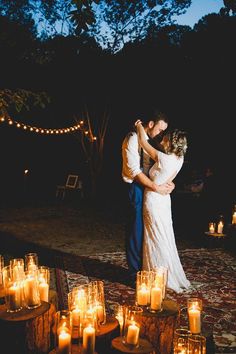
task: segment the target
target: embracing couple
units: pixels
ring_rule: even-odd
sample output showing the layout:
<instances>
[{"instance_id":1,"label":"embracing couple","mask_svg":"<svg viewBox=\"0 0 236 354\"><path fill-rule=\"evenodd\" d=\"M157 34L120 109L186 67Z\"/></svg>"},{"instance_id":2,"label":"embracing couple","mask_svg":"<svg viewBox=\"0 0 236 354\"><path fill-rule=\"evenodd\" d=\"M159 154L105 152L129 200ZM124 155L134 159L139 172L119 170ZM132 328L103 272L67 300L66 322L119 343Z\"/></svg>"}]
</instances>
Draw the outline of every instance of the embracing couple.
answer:
<instances>
[{"instance_id":1,"label":"embracing couple","mask_svg":"<svg viewBox=\"0 0 236 354\"><path fill-rule=\"evenodd\" d=\"M147 117L147 121L143 122L138 119L135 123L135 130L129 133L125 138L122 145L122 175L127 187L128 207L129 209L127 221L126 236L126 254L131 283L134 287L137 272L141 270L150 270L162 266L167 267L168 271L168 278L167 287L179 293L190 286L190 282L187 279L180 261L175 241L172 219L171 202L170 194L173 190L175 186L173 180L180 170L183 164L187 146L186 132L176 129L165 134L163 134L168 127L168 119L164 113L155 110L150 117ZM154 138L163 135L163 137L159 146L154 146ZM152 139L152 144L148 143Z\"/></svg>"}]
</instances>

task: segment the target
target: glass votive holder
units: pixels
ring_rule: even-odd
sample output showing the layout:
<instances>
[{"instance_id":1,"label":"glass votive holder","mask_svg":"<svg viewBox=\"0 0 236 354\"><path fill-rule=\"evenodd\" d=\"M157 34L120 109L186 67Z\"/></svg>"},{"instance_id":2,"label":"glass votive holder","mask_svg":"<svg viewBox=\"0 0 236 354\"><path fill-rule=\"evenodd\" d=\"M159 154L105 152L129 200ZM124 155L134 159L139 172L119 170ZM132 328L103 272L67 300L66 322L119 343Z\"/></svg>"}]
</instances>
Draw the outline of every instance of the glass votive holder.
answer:
<instances>
[{"instance_id":1,"label":"glass votive holder","mask_svg":"<svg viewBox=\"0 0 236 354\"><path fill-rule=\"evenodd\" d=\"M50 276L50 271L49 267L45 266L39 266L38 269L38 276L39 286L40 300L42 301L49 302L49 294Z\"/></svg>"},{"instance_id":2,"label":"glass votive holder","mask_svg":"<svg viewBox=\"0 0 236 354\"><path fill-rule=\"evenodd\" d=\"M165 266L161 266L154 269L153 270L153 275L151 287L151 298L149 310L152 312L157 312L162 311L162 307L164 296L165 298L166 290L168 271L168 270Z\"/></svg>"},{"instance_id":3,"label":"glass votive holder","mask_svg":"<svg viewBox=\"0 0 236 354\"><path fill-rule=\"evenodd\" d=\"M127 306L125 305L118 304L114 304L113 307L113 311L114 317L118 320L120 329L120 337L123 337L124 333L124 331L125 315Z\"/></svg>"},{"instance_id":4,"label":"glass votive holder","mask_svg":"<svg viewBox=\"0 0 236 354\"><path fill-rule=\"evenodd\" d=\"M79 340L79 339L82 335L81 329L82 325L81 317L82 319L82 312L77 303L76 302L75 296L75 292L72 291L68 293L68 306L69 310L71 313L71 335L73 340Z\"/></svg>"},{"instance_id":5,"label":"glass votive holder","mask_svg":"<svg viewBox=\"0 0 236 354\"><path fill-rule=\"evenodd\" d=\"M56 320L56 335L55 337L56 341L55 345L57 354L71 354L71 312L67 310L60 310L62 311L57 311L55 316Z\"/></svg>"},{"instance_id":6,"label":"glass votive holder","mask_svg":"<svg viewBox=\"0 0 236 354\"><path fill-rule=\"evenodd\" d=\"M209 222L209 233L215 233L216 224L213 222Z\"/></svg>"},{"instance_id":7,"label":"glass votive holder","mask_svg":"<svg viewBox=\"0 0 236 354\"><path fill-rule=\"evenodd\" d=\"M197 334L201 333L201 320L202 304L202 300L199 298L191 298L187 299L187 309L188 315L189 329L192 334Z\"/></svg>"},{"instance_id":8,"label":"glass votive holder","mask_svg":"<svg viewBox=\"0 0 236 354\"><path fill-rule=\"evenodd\" d=\"M97 317L98 327L105 324L106 322L106 313L105 306L104 287L104 282L100 280L96 280L98 281L93 281L88 284L89 292L89 297L88 301L89 305L91 305L95 307L97 313Z\"/></svg>"},{"instance_id":9,"label":"glass votive holder","mask_svg":"<svg viewBox=\"0 0 236 354\"><path fill-rule=\"evenodd\" d=\"M0 257L0 288L4 287L3 286L3 279L2 272L4 265L4 258L1 254Z\"/></svg>"},{"instance_id":10,"label":"glass votive holder","mask_svg":"<svg viewBox=\"0 0 236 354\"><path fill-rule=\"evenodd\" d=\"M179 328L174 331L173 346L173 354L188 354L188 341L191 334L191 332L186 328Z\"/></svg>"},{"instance_id":11,"label":"glass votive holder","mask_svg":"<svg viewBox=\"0 0 236 354\"><path fill-rule=\"evenodd\" d=\"M15 259L11 259L9 264L12 270L12 275L14 280L16 281L20 281L24 280L25 276L24 267L24 259L22 258L13 258Z\"/></svg>"},{"instance_id":12,"label":"glass votive holder","mask_svg":"<svg viewBox=\"0 0 236 354\"><path fill-rule=\"evenodd\" d=\"M206 354L206 337L205 337L201 335L190 335L188 341L188 354Z\"/></svg>"},{"instance_id":13,"label":"glass votive holder","mask_svg":"<svg viewBox=\"0 0 236 354\"><path fill-rule=\"evenodd\" d=\"M139 347L139 337L141 325L141 318L143 311L143 309L139 306L127 306L125 322L124 333L124 338L123 340L124 344L128 346L128 347L135 348Z\"/></svg>"},{"instance_id":14,"label":"glass votive holder","mask_svg":"<svg viewBox=\"0 0 236 354\"><path fill-rule=\"evenodd\" d=\"M33 309L39 307L41 304L39 288L38 273L34 271L35 272L30 271L26 271L25 273L24 288L24 294L25 306L29 309Z\"/></svg>"},{"instance_id":15,"label":"glass votive holder","mask_svg":"<svg viewBox=\"0 0 236 354\"><path fill-rule=\"evenodd\" d=\"M146 307L150 305L150 294L152 279L153 274L152 271L138 271L136 275L136 305L138 306L142 306Z\"/></svg>"},{"instance_id":16,"label":"glass votive holder","mask_svg":"<svg viewBox=\"0 0 236 354\"><path fill-rule=\"evenodd\" d=\"M22 282L20 281L14 281L13 275L12 274L12 270L10 266L5 266L2 271L3 277L3 283L5 295L6 312L17 312L21 310L23 306L22 287Z\"/></svg>"},{"instance_id":17,"label":"glass votive holder","mask_svg":"<svg viewBox=\"0 0 236 354\"><path fill-rule=\"evenodd\" d=\"M38 269L38 265L39 265L38 261L38 257L37 253L29 253L25 255L25 269L28 271L32 271L32 272Z\"/></svg>"}]
</instances>

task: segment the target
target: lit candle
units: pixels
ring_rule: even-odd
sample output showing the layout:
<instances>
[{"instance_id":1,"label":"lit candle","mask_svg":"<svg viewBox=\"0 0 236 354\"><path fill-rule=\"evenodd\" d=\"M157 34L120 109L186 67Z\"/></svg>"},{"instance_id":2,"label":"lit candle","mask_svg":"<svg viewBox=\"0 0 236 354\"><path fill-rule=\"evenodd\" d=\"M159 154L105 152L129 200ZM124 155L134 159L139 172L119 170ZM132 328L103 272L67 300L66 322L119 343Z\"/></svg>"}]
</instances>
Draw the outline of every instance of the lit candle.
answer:
<instances>
[{"instance_id":1,"label":"lit candle","mask_svg":"<svg viewBox=\"0 0 236 354\"><path fill-rule=\"evenodd\" d=\"M233 214L232 219L232 224L236 224L236 210Z\"/></svg>"},{"instance_id":2,"label":"lit candle","mask_svg":"<svg viewBox=\"0 0 236 354\"><path fill-rule=\"evenodd\" d=\"M86 354L94 354L95 346L95 329L91 326L87 326L89 327L84 328L83 333L83 346L85 353Z\"/></svg>"},{"instance_id":3,"label":"lit candle","mask_svg":"<svg viewBox=\"0 0 236 354\"><path fill-rule=\"evenodd\" d=\"M145 306L147 306L150 301L150 291L147 287L145 283L143 283L142 285L141 283L141 287L137 292L137 301L138 305Z\"/></svg>"},{"instance_id":4,"label":"lit candle","mask_svg":"<svg viewBox=\"0 0 236 354\"><path fill-rule=\"evenodd\" d=\"M28 279L27 277L24 284L25 290L25 296L28 306L34 306L39 305L40 299L38 288L38 285L34 276L30 276L29 274Z\"/></svg>"},{"instance_id":5,"label":"lit candle","mask_svg":"<svg viewBox=\"0 0 236 354\"><path fill-rule=\"evenodd\" d=\"M210 233L214 233L215 232L215 228L214 223L210 223L209 226L209 231Z\"/></svg>"},{"instance_id":6,"label":"lit candle","mask_svg":"<svg viewBox=\"0 0 236 354\"><path fill-rule=\"evenodd\" d=\"M45 281L40 283L39 284L39 288L40 300L43 301L48 302L49 292L49 286Z\"/></svg>"},{"instance_id":7,"label":"lit candle","mask_svg":"<svg viewBox=\"0 0 236 354\"><path fill-rule=\"evenodd\" d=\"M72 309L72 329L73 327L72 334L72 338L78 338L79 336L80 317L80 312L81 312L79 308L76 307L73 311Z\"/></svg>"},{"instance_id":8,"label":"lit candle","mask_svg":"<svg viewBox=\"0 0 236 354\"><path fill-rule=\"evenodd\" d=\"M97 305L96 307L98 322L100 323L104 322L104 309L102 305Z\"/></svg>"},{"instance_id":9,"label":"lit candle","mask_svg":"<svg viewBox=\"0 0 236 354\"><path fill-rule=\"evenodd\" d=\"M32 262L31 261L28 265L28 270L29 272L33 272L37 270L37 265Z\"/></svg>"},{"instance_id":10,"label":"lit candle","mask_svg":"<svg viewBox=\"0 0 236 354\"><path fill-rule=\"evenodd\" d=\"M65 331L61 331L58 337L58 354L70 354L71 352L71 335Z\"/></svg>"},{"instance_id":11,"label":"lit candle","mask_svg":"<svg viewBox=\"0 0 236 354\"><path fill-rule=\"evenodd\" d=\"M159 310L161 309L162 301L162 289L158 287L153 287L151 290L151 309L154 310Z\"/></svg>"},{"instance_id":12,"label":"lit candle","mask_svg":"<svg viewBox=\"0 0 236 354\"><path fill-rule=\"evenodd\" d=\"M22 265L15 265L13 268L13 279L17 281L18 280L22 280L24 277L24 269Z\"/></svg>"},{"instance_id":13,"label":"lit candle","mask_svg":"<svg viewBox=\"0 0 236 354\"><path fill-rule=\"evenodd\" d=\"M197 334L201 332L201 311L194 306L188 310L189 322L189 328L192 334Z\"/></svg>"},{"instance_id":14,"label":"lit candle","mask_svg":"<svg viewBox=\"0 0 236 354\"><path fill-rule=\"evenodd\" d=\"M222 221L221 220L218 224L217 230L218 231L216 232L221 234L223 231L223 226L224 226Z\"/></svg>"},{"instance_id":15,"label":"lit candle","mask_svg":"<svg viewBox=\"0 0 236 354\"><path fill-rule=\"evenodd\" d=\"M129 324L128 329L126 341L127 343L132 345L136 345L138 344L139 334L139 327L134 323L130 325Z\"/></svg>"},{"instance_id":16,"label":"lit candle","mask_svg":"<svg viewBox=\"0 0 236 354\"><path fill-rule=\"evenodd\" d=\"M8 289L8 294L9 306L9 310L15 311L21 308L21 288L15 283L10 287Z\"/></svg>"}]
</instances>

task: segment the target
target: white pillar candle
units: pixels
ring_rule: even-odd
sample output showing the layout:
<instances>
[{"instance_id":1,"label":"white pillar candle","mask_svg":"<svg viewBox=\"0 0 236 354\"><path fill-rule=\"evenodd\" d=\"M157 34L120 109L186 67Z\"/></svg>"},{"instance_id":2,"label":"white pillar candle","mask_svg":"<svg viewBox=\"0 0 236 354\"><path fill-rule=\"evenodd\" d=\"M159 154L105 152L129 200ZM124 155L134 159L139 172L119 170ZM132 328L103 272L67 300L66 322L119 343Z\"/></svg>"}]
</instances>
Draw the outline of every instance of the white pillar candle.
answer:
<instances>
[{"instance_id":1,"label":"white pillar candle","mask_svg":"<svg viewBox=\"0 0 236 354\"><path fill-rule=\"evenodd\" d=\"M48 300L49 294L49 286L46 282L42 282L40 283L39 284L39 288L40 300L43 301L48 302L49 298Z\"/></svg>"},{"instance_id":2,"label":"white pillar candle","mask_svg":"<svg viewBox=\"0 0 236 354\"><path fill-rule=\"evenodd\" d=\"M150 301L150 291L147 287L146 284L142 284L140 288L137 292L137 301L138 305L145 306L147 306Z\"/></svg>"},{"instance_id":3,"label":"white pillar candle","mask_svg":"<svg viewBox=\"0 0 236 354\"><path fill-rule=\"evenodd\" d=\"M235 211L232 216L232 224L236 224L236 211Z\"/></svg>"},{"instance_id":4,"label":"white pillar candle","mask_svg":"<svg viewBox=\"0 0 236 354\"><path fill-rule=\"evenodd\" d=\"M85 353L86 354L94 354L95 348L95 329L91 326L87 326L89 327L85 327L83 331L83 346Z\"/></svg>"},{"instance_id":5,"label":"white pillar candle","mask_svg":"<svg viewBox=\"0 0 236 354\"><path fill-rule=\"evenodd\" d=\"M79 336L80 317L80 314L81 312L79 308L75 308L71 313L72 313L72 338L78 338Z\"/></svg>"},{"instance_id":6,"label":"white pillar candle","mask_svg":"<svg viewBox=\"0 0 236 354\"><path fill-rule=\"evenodd\" d=\"M162 289L158 287L153 287L151 290L151 310L156 310L156 311L161 309L162 301Z\"/></svg>"},{"instance_id":7,"label":"white pillar candle","mask_svg":"<svg viewBox=\"0 0 236 354\"><path fill-rule=\"evenodd\" d=\"M70 354L71 352L71 335L65 331L61 331L58 337L58 354Z\"/></svg>"},{"instance_id":8,"label":"white pillar candle","mask_svg":"<svg viewBox=\"0 0 236 354\"><path fill-rule=\"evenodd\" d=\"M7 292L8 292L9 310L15 311L21 308L21 289L18 285L14 283L11 287L9 287Z\"/></svg>"},{"instance_id":9,"label":"white pillar candle","mask_svg":"<svg viewBox=\"0 0 236 354\"><path fill-rule=\"evenodd\" d=\"M210 223L209 227L209 231L210 233L214 233L215 231L215 227L213 223Z\"/></svg>"},{"instance_id":10,"label":"white pillar candle","mask_svg":"<svg viewBox=\"0 0 236 354\"><path fill-rule=\"evenodd\" d=\"M24 278L24 269L22 265L15 265L13 268L13 279L16 281L23 280Z\"/></svg>"},{"instance_id":11,"label":"white pillar candle","mask_svg":"<svg viewBox=\"0 0 236 354\"><path fill-rule=\"evenodd\" d=\"M224 226L222 221L221 220L218 224L217 231L217 233L222 233L223 231L223 226Z\"/></svg>"},{"instance_id":12,"label":"white pillar candle","mask_svg":"<svg viewBox=\"0 0 236 354\"><path fill-rule=\"evenodd\" d=\"M132 324L128 326L127 336L126 341L127 343L132 345L136 345L138 344L139 334L139 328L136 324Z\"/></svg>"},{"instance_id":13,"label":"white pillar candle","mask_svg":"<svg viewBox=\"0 0 236 354\"><path fill-rule=\"evenodd\" d=\"M195 334L199 334L201 331L201 311L198 309L194 307L193 307L188 310L189 322L189 328L191 332L191 333Z\"/></svg>"},{"instance_id":14,"label":"white pillar candle","mask_svg":"<svg viewBox=\"0 0 236 354\"><path fill-rule=\"evenodd\" d=\"M34 276L30 276L25 280L24 284L25 290L25 299L28 306L34 306L39 305L40 299L38 287L38 285Z\"/></svg>"},{"instance_id":15,"label":"white pillar candle","mask_svg":"<svg viewBox=\"0 0 236 354\"><path fill-rule=\"evenodd\" d=\"M101 323L104 321L104 307L101 305L97 305L96 307L98 322Z\"/></svg>"}]
</instances>

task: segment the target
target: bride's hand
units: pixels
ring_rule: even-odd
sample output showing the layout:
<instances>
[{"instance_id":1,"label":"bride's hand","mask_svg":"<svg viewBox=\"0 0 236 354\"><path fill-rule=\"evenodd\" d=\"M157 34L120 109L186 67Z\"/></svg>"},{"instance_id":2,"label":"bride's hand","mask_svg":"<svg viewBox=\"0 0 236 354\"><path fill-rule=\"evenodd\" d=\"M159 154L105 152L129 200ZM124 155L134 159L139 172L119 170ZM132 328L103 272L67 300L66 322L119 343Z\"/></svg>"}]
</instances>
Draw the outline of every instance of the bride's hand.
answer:
<instances>
[{"instance_id":1,"label":"bride's hand","mask_svg":"<svg viewBox=\"0 0 236 354\"><path fill-rule=\"evenodd\" d=\"M137 129L137 127L138 125L143 123L142 122L139 118L135 123L136 124L134 124Z\"/></svg>"}]
</instances>

